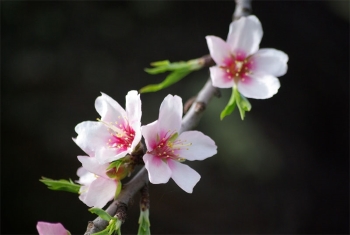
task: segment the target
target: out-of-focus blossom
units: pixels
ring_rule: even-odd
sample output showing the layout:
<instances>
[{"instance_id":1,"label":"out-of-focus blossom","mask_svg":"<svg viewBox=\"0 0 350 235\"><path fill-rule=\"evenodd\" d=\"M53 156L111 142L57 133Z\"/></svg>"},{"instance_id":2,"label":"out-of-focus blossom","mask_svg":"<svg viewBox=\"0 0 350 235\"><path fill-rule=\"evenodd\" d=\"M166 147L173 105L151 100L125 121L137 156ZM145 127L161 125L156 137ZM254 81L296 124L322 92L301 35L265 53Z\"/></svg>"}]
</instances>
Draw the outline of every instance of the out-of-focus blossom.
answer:
<instances>
[{"instance_id":1,"label":"out-of-focus blossom","mask_svg":"<svg viewBox=\"0 0 350 235\"><path fill-rule=\"evenodd\" d=\"M46 222L38 221L36 227L39 234L40 235L70 235L69 231L66 230L61 223L50 223Z\"/></svg>"}]
</instances>

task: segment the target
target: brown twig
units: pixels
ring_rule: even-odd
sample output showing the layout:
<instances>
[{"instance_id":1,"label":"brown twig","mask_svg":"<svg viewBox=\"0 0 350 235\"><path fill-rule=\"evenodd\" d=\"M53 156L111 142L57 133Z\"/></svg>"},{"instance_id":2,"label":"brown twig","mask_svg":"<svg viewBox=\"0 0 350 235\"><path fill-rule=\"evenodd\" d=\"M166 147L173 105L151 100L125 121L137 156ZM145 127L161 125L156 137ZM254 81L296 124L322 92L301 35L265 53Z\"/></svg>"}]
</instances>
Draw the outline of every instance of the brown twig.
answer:
<instances>
[{"instance_id":1,"label":"brown twig","mask_svg":"<svg viewBox=\"0 0 350 235\"><path fill-rule=\"evenodd\" d=\"M118 217L121 221L125 221L127 206L135 194L137 192L141 190L144 186L148 184L148 178L147 171L144 166L123 188L117 199L110 204L106 211L108 213L113 216L118 212ZM219 89L212 86L211 79L208 80L202 89L201 89L192 105L182 120L182 124L180 132L190 130L197 126L198 123L204 112L207 105L213 96L219 96L220 94ZM249 15L251 11L251 0L235 0L236 4L235 10L233 16L233 20L236 20L243 16ZM86 230L85 235L90 235L105 229L108 224L108 222L98 217L94 221L90 221ZM203 56L205 65L209 65L213 62L211 56Z\"/></svg>"}]
</instances>

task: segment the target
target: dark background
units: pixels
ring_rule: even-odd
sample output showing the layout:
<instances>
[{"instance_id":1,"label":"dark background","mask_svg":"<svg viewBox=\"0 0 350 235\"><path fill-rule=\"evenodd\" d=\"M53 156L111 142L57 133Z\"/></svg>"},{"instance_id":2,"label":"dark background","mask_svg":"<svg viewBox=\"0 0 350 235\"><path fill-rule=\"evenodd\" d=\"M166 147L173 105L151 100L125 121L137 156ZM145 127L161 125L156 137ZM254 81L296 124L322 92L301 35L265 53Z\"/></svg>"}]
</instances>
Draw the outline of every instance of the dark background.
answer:
<instances>
[{"instance_id":1,"label":"dark background","mask_svg":"<svg viewBox=\"0 0 350 235\"><path fill-rule=\"evenodd\" d=\"M264 33L261 48L272 47L286 52L290 57L288 74L280 78L281 88L271 100L250 100L253 107L242 122L237 110L223 121L219 121L219 115L229 98L230 89L222 90L222 97L211 102L198 128L215 140L218 146L218 155L201 162L188 163L203 176L190 195L183 191L172 181L164 185L150 185L152 234L289 233L330 233L349 233L349 1L258 1L253 3L253 12L262 22ZM172 61L187 60L209 54L204 36L214 35L226 38L235 4L231 1L209 1L205 2L163 1L104 2L90 1L25 1L1 1L1 147L1 234L36 234L36 221L60 222L74 234L82 234L86 230L87 221L95 218L75 194L51 191L38 181L41 176L77 180L76 171L80 164L75 156L84 154L70 138L76 136L74 128L79 122L96 119L98 115L94 108L94 101L101 91L108 94L124 106L127 91L162 81L165 75L151 76L142 71L153 61L168 59ZM208 69L192 74L178 84L154 94L143 94L143 125L157 119L160 103L167 94L178 94L185 101L197 93L207 80ZM128 212L128 219L122 227L123 234L136 234L139 212L137 196Z\"/></svg>"}]
</instances>

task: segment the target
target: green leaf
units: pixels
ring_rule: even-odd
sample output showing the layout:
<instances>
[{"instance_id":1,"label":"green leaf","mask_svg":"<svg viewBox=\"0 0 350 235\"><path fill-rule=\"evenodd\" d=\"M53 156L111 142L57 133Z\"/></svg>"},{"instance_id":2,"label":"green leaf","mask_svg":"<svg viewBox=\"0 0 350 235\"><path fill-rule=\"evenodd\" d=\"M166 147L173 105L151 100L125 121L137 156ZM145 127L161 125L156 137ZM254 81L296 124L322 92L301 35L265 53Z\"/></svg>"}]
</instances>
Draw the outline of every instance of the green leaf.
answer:
<instances>
[{"instance_id":1,"label":"green leaf","mask_svg":"<svg viewBox=\"0 0 350 235\"><path fill-rule=\"evenodd\" d=\"M99 208L97 208L93 207L95 208L91 208L88 210L92 213L96 214L104 220L109 221L113 219L115 219L105 211Z\"/></svg>"},{"instance_id":2,"label":"green leaf","mask_svg":"<svg viewBox=\"0 0 350 235\"><path fill-rule=\"evenodd\" d=\"M251 109L251 105L249 101L242 95L239 92L236 88L234 90L236 102L240 112L241 119L244 120L245 114L246 111L250 111Z\"/></svg>"},{"instance_id":3,"label":"green leaf","mask_svg":"<svg viewBox=\"0 0 350 235\"><path fill-rule=\"evenodd\" d=\"M236 105L235 95L235 91L233 90L235 90L233 87L232 93L230 99L228 103L224 109L221 113L220 115L220 119L223 120L223 118L231 114L233 111Z\"/></svg>"},{"instance_id":4,"label":"green leaf","mask_svg":"<svg viewBox=\"0 0 350 235\"><path fill-rule=\"evenodd\" d=\"M171 64L170 63L170 61L168 60L162 60L164 61L160 61L152 62L151 65L155 67L167 65Z\"/></svg>"},{"instance_id":5,"label":"green leaf","mask_svg":"<svg viewBox=\"0 0 350 235\"><path fill-rule=\"evenodd\" d=\"M116 192L114 198L114 199L118 199L116 198L118 197L120 193L122 188L122 184L120 180L117 182L117 187Z\"/></svg>"},{"instance_id":6,"label":"green leaf","mask_svg":"<svg viewBox=\"0 0 350 235\"><path fill-rule=\"evenodd\" d=\"M150 235L150 226L149 215L149 211L148 209L144 211L141 210L139 220L139 224L138 235Z\"/></svg>"},{"instance_id":7,"label":"green leaf","mask_svg":"<svg viewBox=\"0 0 350 235\"><path fill-rule=\"evenodd\" d=\"M183 69L181 70L177 70L169 74L165 79L165 80L158 84L154 84L148 85L140 89L140 93L155 92L163 89L179 81L191 72L191 71L187 69Z\"/></svg>"},{"instance_id":8,"label":"green leaf","mask_svg":"<svg viewBox=\"0 0 350 235\"><path fill-rule=\"evenodd\" d=\"M65 191L75 193L79 193L80 187L82 187L78 184L75 184L70 178L69 181L64 179L57 180L49 179L51 178L41 177L43 178L38 181L40 181L46 185L47 185L49 189L54 190L61 191Z\"/></svg>"},{"instance_id":9,"label":"green leaf","mask_svg":"<svg viewBox=\"0 0 350 235\"><path fill-rule=\"evenodd\" d=\"M94 235L110 235L113 233L110 233L109 229L110 231L109 227L109 225L107 228L103 230L96 233L91 234Z\"/></svg>"}]
</instances>

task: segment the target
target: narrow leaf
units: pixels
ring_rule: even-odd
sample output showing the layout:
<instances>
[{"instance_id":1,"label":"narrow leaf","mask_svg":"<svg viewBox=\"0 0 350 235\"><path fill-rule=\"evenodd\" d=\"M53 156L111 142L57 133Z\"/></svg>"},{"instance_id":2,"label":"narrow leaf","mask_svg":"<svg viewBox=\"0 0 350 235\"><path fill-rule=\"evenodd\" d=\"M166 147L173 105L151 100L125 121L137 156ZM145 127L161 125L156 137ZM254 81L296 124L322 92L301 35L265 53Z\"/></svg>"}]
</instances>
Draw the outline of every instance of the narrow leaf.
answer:
<instances>
[{"instance_id":1,"label":"narrow leaf","mask_svg":"<svg viewBox=\"0 0 350 235\"><path fill-rule=\"evenodd\" d=\"M88 210L92 213L96 214L104 220L109 221L113 219L113 217L111 216L105 211L99 208L97 208L93 207L95 208L91 208Z\"/></svg>"},{"instance_id":2,"label":"narrow leaf","mask_svg":"<svg viewBox=\"0 0 350 235\"><path fill-rule=\"evenodd\" d=\"M237 105L239 109L240 113L241 119L244 120L245 114L246 111L250 111L251 109L251 105L249 101L242 95L241 95L237 89L234 89L235 96Z\"/></svg>"},{"instance_id":3,"label":"narrow leaf","mask_svg":"<svg viewBox=\"0 0 350 235\"><path fill-rule=\"evenodd\" d=\"M170 63L170 61L168 60L162 60L164 61L159 61L153 62L150 64L154 67L163 66L171 64Z\"/></svg>"},{"instance_id":4,"label":"narrow leaf","mask_svg":"<svg viewBox=\"0 0 350 235\"><path fill-rule=\"evenodd\" d=\"M40 181L46 185L47 185L49 189L54 190L61 191L65 191L73 193L79 193L80 187L82 187L78 184L75 184L71 179L67 180L63 179L57 180L49 179L51 178L41 177L43 178L38 181Z\"/></svg>"},{"instance_id":5,"label":"narrow leaf","mask_svg":"<svg viewBox=\"0 0 350 235\"><path fill-rule=\"evenodd\" d=\"M155 92L163 89L179 81L191 72L191 71L187 69L182 69L184 70L177 70L169 74L165 79L165 80L158 84L154 84L148 85L140 89L140 93Z\"/></svg>"},{"instance_id":6,"label":"narrow leaf","mask_svg":"<svg viewBox=\"0 0 350 235\"><path fill-rule=\"evenodd\" d=\"M223 120L223 118L231 114L233 111L236 105L235 94L234 89L233 87L232 93L230 99L228 103L224 109L221 113L220 115L220 119Z\"/></svg>"}]
</instances>

